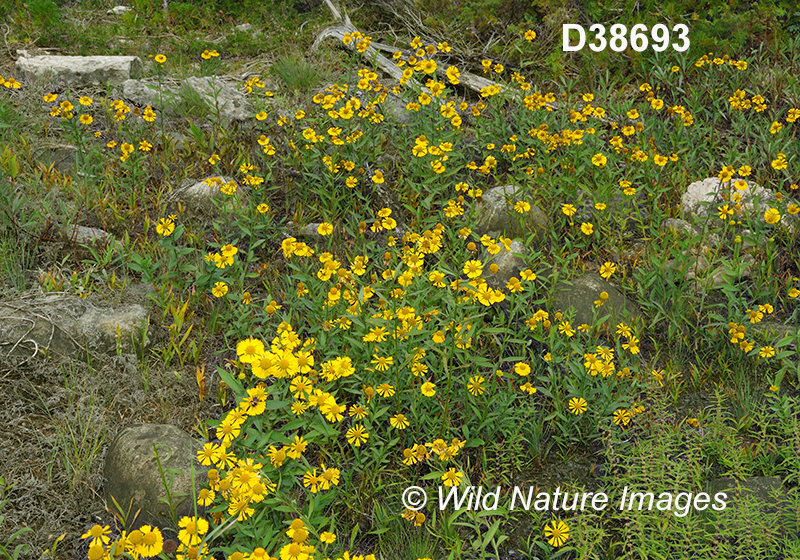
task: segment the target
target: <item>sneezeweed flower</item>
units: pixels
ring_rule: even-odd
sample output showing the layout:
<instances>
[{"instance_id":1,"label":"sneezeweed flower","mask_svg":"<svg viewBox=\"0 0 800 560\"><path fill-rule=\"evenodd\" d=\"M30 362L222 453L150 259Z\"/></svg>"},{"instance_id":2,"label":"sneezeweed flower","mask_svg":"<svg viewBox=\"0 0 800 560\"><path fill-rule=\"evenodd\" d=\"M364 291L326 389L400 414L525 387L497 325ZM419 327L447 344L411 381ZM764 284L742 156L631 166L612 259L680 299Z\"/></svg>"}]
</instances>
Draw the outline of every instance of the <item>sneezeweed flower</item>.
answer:
<instances>
[{"instance_id":1,"label":"sneezeweed flower","mask_svg":"<svg viewBox=\"0 0 800 560\"><path fill-rule=\"evenodd\" d=\"M526 213L526 212L530 211L531 207L529 203L526 201L517 201L514 206L514 209L517 213L522 214Z\"/></svg>"},{"instance_id":2,"label":"sneezeweed flower","mask_svg":"<svg viewBox=\"0 0 800 560\"><path fill-rule=\"evenodd\" d=\"M536 32L530 29L529 29L524 32L524 37L528 42L532 41L537 37Z\"/></svg>"},{"instance_id":3,"label":"sneezeweed flower","mask_svg":"<svg viewBox=\"0 0 800 560\"><path fill-rule=\"evenodd\" d=\"M391 385L387 383L384 383L377 386L375 390L380 396L387 398L393 396L395 393L395 388Z\"/></svg>"},{"instance_id":4,"label":"sneezeweed flower","mask_svg":"<svg viewBox=\"0 0 800 560\"><path fill-rule=\"evenodd\" d=\"M485 382L485 378L483 376L477 375L470 378L467 384L467 388L470 394L474 396L479 396L483 394L485 390L483 383Z\"/></svg>"},{"instance_id":5,"label":"sneezeweed flower","mask_svg":"<svg viewBox=\"0 0 800 560\"><path fill-rule=\"evenodd\" d=\"M323 236L327 236L333 233L333 225L327 222L322 222L317 228L318 233Z\"/></svg>"},{"instance_id":6,"label":"sneezeweed flower","mask_svg":"<svg viewBox=\"0 0 800 560\"><path fill-rule=\"evenodd\" d=\"M93 123L93 119L92 115L84 114L79 117L79 122L84 125L87 126Z\"/></svg>"},{"instance_id":7,"label":"sneezeweed flower","mask_svg":"<svg viewBox=\"0 0 800 560\"><path fill-rule=\"evenodd\" d=\"M583 234L587 236L591 235L594 231L594 226L590 223L585 222L581 224L580 228Z\"/></svg>"},{"instance_id":8,"label":"sneezeweed flower","mask_svg":"<svg viewBox=\"0 0 800 560\"><path fill-rule=\"evenodd\" d=\"M209 524L207 520L201 517L194 517L184 516L179 522L180 529L178 535L178 540L187 546L193 546L197 545L202 541L203 537L209 530Z\"/></svg>"},{"instance_id":9,"label":"sneezeweed flower","mask_svg":"<svg viewBox=\"0 0 800 560\"><path fill-rule=\"evenodd\" d=\"M220 298L224 296L228 293L229 287L223 281L217 281L212 289L212 293L215 297Z\"/></svg>"},{"instance_id":10,"label":"sneezeweed flower","mask_svg":"<svg viewBox=\"0 0 800 560\"><path fill-rule=\"evenodd\" d=\"M208 162L212 165L216 165L220 160L220 156L216 154L211 154L213 155L209 157Z\"/></svg>"},{"instance_id":11,"label":"sneezeweed flower","mask_svg":"<svg viewBox=\"0 0 800 560\"><path fill-rule=\"evenodd\" d=\"M514 369L515 373L522 377L528 376L531 372L530 366L526 363L521 362L515 364Z\"/></svg>"},{"instance_id":12,"label":"sneezeweed flower","mask_svg":"<svg viewBox=\"0 0 800 560\"><path fill-rule=\"evenodd\" d=\"M381 184L384 183L384 177L382 171L378 170L376 171L375 171L372 177L372 181L377 184Z\"/></svg>"},{"instance_id":13,"label":"sneezeweed flower","mask_svg":"<svg viewBox=\"0 0 800 560\"><path fill-rule=\"evenodd\" d=\"M401 430L405 429L411 424L403 413L398 413L390 418L389 423L390 421L390 426L396 429Z\"/></svg>"},{"instance_id":14,"label":"sneezeweed flower","mask_svg":"<svg viewBox=\"0 0 800 560\"><path fill-rule=\"evenodd\" d=\"M451 468L441 476L441 480L443 481L444 485L450 487L454 486L458 487L461 483L461 479L463 478L463 473L454 469L456 468Z\"/></svg>"},{"instance_id":15,"label":"sneezeweed flower","mask_svg":"<svg viewBox=\"0 0 800 560\"><path fill-rule=\"evenodd\" d=\"M544 535L548 540L548 542L551 546L558 547L562 546L569 539L569 528L567 524L560 520L553 519L544 529Z\"/></svg>"},{"instance_id":16,"label":"sneezeweed flower","mask_svg":"<svg viewBox=\"0 0 800 560\"><path fill-rule=\"evenodd\" d=\"M632 413L625 409L617 409L613 414L613 422L617 425L625 426L629 425L632 417Z\"/></svg>"},{"instance_id":17,"label":"sneezeweed flower","mask_svg":"<svg viewBox=\"0 0 800 560\"><path fill-rule=\"evenodd\" d=\"M349 444L350 443L355 447L359 447L369 439L369 435L366 431L363 425L357 424L347 430L346 434L346 438Z\"/></svg>"},{"instance_id":18,"label":"sneezeweed flower","mask_svg":"<svg viewBox=\"0 0 800 560\"><path fill-rule=\"evenodd\" d=\"M616 269L616 264L608 261L601 265L599 272L601 277L607 280L615 273Z\"/></svg>"},{"instance_id":19,"label":"sneezeweed flower","mask_svg":"<svg viewBox=\"0 0 800 560\"><path fill-rule=\"evenodd\" d=\"M421 387L421 391L424 396L429 397L433 397L436 392L435 387L437 386L433 383L428 381L424 383Z\"/></svg>"},{"instance_id":20,"label":"sneezeweed flower","mask_svg":"<svg viewBox=\"0 0 800 560\"><path fill-rule=\"evenodd\" d=\"M774 347L770 346L765 346L760 349L759 354L760 358L767 358L775 356L775 351Z\"/></svg>"},{"instance_id":21,"label":"sneezeweed flower","mask_svg":"<svg viewBox=\"0 0 800 560\"><path fill-rule=\"evenodd\" d=\"M164 543L162 533L158 527L152 527L149 525L144 525L139 530L142 536L141 541L136 547L135 551L141 556L148 557L158 556L162 552Z\"/></svg>"},{"instance_id":22,"label":"sneezeweed flower","mask_svg":"<svg viewBox=\"0 0 800 560\"><path fill-rule=\"evenodd\" d=\"M320 534L320 541L326 544L331 544L335 542L336 540L336 536L333 532L324 531L324 532Z\"/></svg>"},{"instance_id":23,"label":"sneezeweed flower","mask_svg":"<svg viewBox=\"0 0 800 560\"><path fill-rule=\"evenodd\" d=\"M777 157L771 162L771 166L777 171L778 170L786 169L788 165L787 163L785 154L781 153L778 153Z\"/></svg>"},{"instance_id":24,"label":"sneezeweed flower","mask_svg":"<svg viewBox=\"0 0 800 560\"><path fill-rule=\"evenodd\" d=\"M158 223L156 227L156 232L160 235L165 237L170 235L174 231L175 227L174 219L169 218L161 218Z\"/></svg>"},{"instance_id":25,"label":"sneezeweed flower","mask_svg":"<svg viewBox=\"0 0 800 560\"><path fill-rule=\"evenodd\" d=\"M582 414L587 411L588 404L586 400L582 397L574 397L569 400L568 407L571 413L578 415Z\"/></svg>"},{"instance_id":26,"label":"sneezeweed flower","mask_svg":"<svg viewBox=\"0 0 800 560\"><path fill-rule=\"evenodd\" d=\"M111 538L108 536L111 532L110 526L101 526L96 524L88 531L81 536L82 539L92 539L89 545L93 545L97 543L109 544Z\"/></svg>"},{"instance_id":27,"label":"sneezeweed flower","mask_svg":"<svg viewBox=\"0 0 800 560\"><path fill-rule=\"evenodd\" d=\"M575 214L577 210L575 206L571 204L562 204L562 206L561 210L563 214L569 217L571 217Z\"/></svg>"},{"instance_id":28,"label":"sneezeweed flower","mask_svg":"<svg viewBox=\"0 0 800 560\"><path fill-rule=\"evenodd\" d=\"M167 59L165 55L163 54L158 54L154 56L154 61L159 64L163 64L165 63Z\"/></svg>"},{"instance_id":29,"label":"sneezeweed flower","mask_svg":"<svg viewBox=\"0 0 800 560\"><path fill-rule=\"evenodd\" d=\"M775 224L779 222L781 218L781 214L776 208L770 208L765 211L764 218L765 222L769 224Z\"/></svg>"},{"instance_id":30,"label":"sneezeweed flower","mask_svg":"<svg viewBox=\"0 0 800 560\"><path fill-rule=\"evenodd\" d=\"M605 166L607 162L607 157L601 153L599 153L592 156L592 164L596 166L601 168L605 167Z\"/></svg>"},{"instance_id":31,"label":"sneezeweed flower","mask_svg":"<svg viewBox=\"0 0 800 560\"><path fill-rule=\"evenodd\" d=\"M270 210L270 206L266 203L262 203L257 206L257 211L262 214L266 213Z\"/></svg>"}]
</instances>

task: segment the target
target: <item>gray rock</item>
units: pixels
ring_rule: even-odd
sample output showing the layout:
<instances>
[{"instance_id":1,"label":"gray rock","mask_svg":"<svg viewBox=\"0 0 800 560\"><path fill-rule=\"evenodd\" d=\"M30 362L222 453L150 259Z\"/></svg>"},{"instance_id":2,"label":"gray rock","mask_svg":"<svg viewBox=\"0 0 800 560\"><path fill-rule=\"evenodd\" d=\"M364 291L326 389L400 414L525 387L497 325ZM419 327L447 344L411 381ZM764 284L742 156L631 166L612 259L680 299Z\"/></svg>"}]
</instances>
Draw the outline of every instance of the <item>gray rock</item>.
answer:
<instances>
[{"instance_id":1,"label":"gray rock","mask_svg":"<svg viewBox=\"0 0 800 560\"><path fill-rule=\"evenodd\" d=\"M672 231L684 237L691 238L696 237L699 233L690 223L684 220L670 218L663 221L663 229L667 231Z\"/></svg>"},{"instance_id":2,"label":"gray rock","mask_svg":"<svg viewBox=\"0 0 800 560\"><path fill-rule=\"evenodd\" d=\"M697 181L690 184L681 198L681 211L684 218L690 221L695 218L703 218L711 216L719 222L717 207L725 203L721 195L726 189L717 177L711 177L701 181ZM747 189L739 191L731 186L730 191L742 193L742 201L746 206L748 214L752 216L762 215L767 206L775 202L775 196L773 192L751 181L747 181ZM731 185L738 178L731 179Z\"/></svg>"},{"instance_id":3,"label":"gray rock","mask_svg":"<svg viewBox=\"0 0 800 560\"><path fill-rule=\"evenodd\" d=\"M303 228L298 234L299 236L316 240L321 240L325 237L318 233L317 229L321 223L310 223Z\"/></svg>"},{"instance_id":4,"label":"gray rock","mask_svg":"<svg viewBox=\"0 0 800 560\"><path fill-rule=\"evenodd\" d=\"M115 15L120 16L133 10L129 6L118 5L107 11L107 15Z\"/></svg>"},{"instance_id":5,"label":"gray rock","mask_svg":"<svg viewBox=\"0 0 800 560\"><path fill-rule=\"evenodd\" d=\"M170 81L163 81L160 83L154 79L130 79L124 81L119 87L114 90L113 95L118 98L122 98L134 104L144 107L149 105L155 109L162 110L166 110L172 115L171 107L172 105L171 101L177 97L178 87Z\"/></svg>"},{"instance_id":6,"label":"gray rock","mask_svg":"<svg viewBox=\"0 0 800 560\"><path fill-rule=\"evenodd\" d=\"M88 353L95 357L115 354L119 345L123 353L141 352L141 329L147 330L148 314L143 306L136 304L115 307L97 307L85 300L72 295L53 294L40 298L9 301L0 304L0 358L27 358L39 353L58 356L85 358Z\"/></svg>"},{"instance_id":7,"label":"gray rock","mask_svg":"<svg viewBox=\"0 0 800 560\"><path fill-rule=\"evenodd\" d=\"M594 319L595 312L599 318L610 314L612 323L624 322L629 323L636 318L641 319L641 313L637 305L611 284L594 272L586 272L572 281L570 286L567 282L562 282L556 287L554 295L555 307L561 311L566 312L572 307L575 311L573 327L584 323L591 325ZM609 296L604 305L595 310L594 302L601 299L600 294L605 291Z\"/></svg>"},{"instance_id":8,"label":"gray rock","mask_svg":"<svg viewBox=\"0 0 800 560\"><path fill-rule=\"evenodd\" d=\"M548 227L548 221L544 213L532 200L523 193L521 188L511 185L496 187L484 192L478 205L475 220L472 229L479 235L499 232L508 237L519 237L526 239L531 232L540 237ZM524 214L517 213L513 208L515 203L523 199L531 204L531 209Z\"/></svg>"},{"instance_id":9,"label":"gray rock","mask_svg":"<svg viewBox=\"0 0 800 560\"><path fill-rule=\"evenodd\" d=\"M62 237L66 242L81 245L93 246L100 245L104 245L112 239L112 236L102 229L82 226L68 226L63 228L61 233Z\"/></svg>"},{"instance_id":10,"label":"gray rock","mask_svg":"<svg viewBox=\"0 0 800 560\"><path fill-rule=\"evenodd\" d=\"M35 159L49 168L52 164L53 169L57 170L63 173L67 173L75 169L75 160L77 149L74 145L62 144L58 145L44 146L34 149L34 156Z\"/></svg>"},{"instance_id":11,"label":"gray rock","mask_svg":"<svg viewBox=\"0 0 800 560\"><path fill-rule=\"evenodd\" d=\"M727 283L732 283L749 277L755 264L755 259L749 254L742 255L740 265L735 265L725 258L717 262L713 262L713 257L709 246L701 246L697 248L682 252L683 258L678 262L674 259L669 259L664 266L677 272L676 276L682 280L691 281L697 293L710 289L717 288Z\"/></svg>"},{"instance_id":12,"label":"gray rock","mask_svg":"<svg viewBox=\"0 0 800 560\"><path fill-rule=\"evenodd\" d=\"M113 504L112 498L124 508L131 507L131 512L142 509L132 527L137 528L145 524L164 526L172 521L167 497L158 463L164 471L177 518L194 515L194 501L192 495L192 470L195 480L196 492L207 483L206 468L202 467L196 459L196 453L203 445L175 426L154 424L136 424L123 429L109 446L105 459L104 475L105 479L104 491L107 504ZM177 469L174 474L166 472L171 469ZM157 449L158 460L154 457Z\"/></svg>"},{"instance_id":13,"label":"gray rock","mask_svg":"<svg viewBox=\"0 0 800 560\"><path fill-rule=\"evenodd\" d=\"M242 24L236 25L235 28L236 30L241 32L245 32L249 30L253 27L250 23L244 23Z\"/></svg>"},{"instance_id":14,"label":"gray rock","mask_svg":"<svg viewBox=\"0 0 800 560\"><path fill-rule=\"evenodd\" d=\"M16 63L16 72L25 79L39 78L44 79L50 79L57 85L73 88L77 87L117 85L136 76L141 70L142 64L140 59L135 56L66 56L45 55L30 57L20 57Z\"/></svg>"},{"instance_id":15,"label":"gray rock","mask_svg":"<svg viewBox=\"0 0 800 560\"><path fill-rule=\"evenodd\" d=\"M224 122L249 120L255 112L253 107L242 92L228 85L216 77L189 77L184 80L183 85L187 87L203 97L213 116L219 110L220 117Z\"/></svg>"},{"instance_id":16,"label":"gray rock","mask_svg":"<svg viewBox=\"0 0 800 560\"><path fill-rule=\"evenodd\" d=\"M411 123L413 119L414 112L406 109L406 102L404 101L398 96L392 93L388 93L387 97L380 105L383 111L384 116L396 122L401 125L407 125Z\"/></svg>"},{"instance_id":17,"label":"gray rock","mask_svg":"<svg viewBox=\"0 0 800 560\"><path fill-rule=\"evenodd\" d=\"M219 209L227 206L232 212L240 206L241 200L246 194L241 186L237 185L236 192L232 195L226 195L219 189L221 185L233 180L227 177L211 176L203 180L191 179L184 179L178 188L172 191L167 198L167 213L177 213L181 207L186 217L193 218L213 218L219 216Z\"/></svg>"},{"instance_id":18,"label":"gray rock","mask_svg":"<svg viewBox=\"0 0 800 560\"><path fill-rule=\"evenodd\" d=\"M793 517L789 500L780 478L776 477L752 477L739 482L734 477L724 477L710 480L707 484L706 492L711 496L713 502L714 495L721 492L726 494L726 510L733 510L734 514L743 511L743 501L753 501L762 512L767 515L784 514L777 519ZM703 513L711 514L716 513L710 508Z\"/></svg>"},{"instance_id":19,"label":"gray rock","mask_svg":"<svg viewBox=\"0 0 800 560\"><path fill-rule=\"evenodd\" d=\"M505 285L511 277L518 276L520 270L526 269L526 263L523 257L517 255L524 255L527 253L525 245L519 241L515 240L511 242L511 250L507 251L504 245L501 244L501 250L496 255L490 256L487 251L483 257L490 259L486 263L484 277L491 286L496 288ZM489 270L492 264L498 265L498 271L493 274Z\"/></svg>"}]
</instances>

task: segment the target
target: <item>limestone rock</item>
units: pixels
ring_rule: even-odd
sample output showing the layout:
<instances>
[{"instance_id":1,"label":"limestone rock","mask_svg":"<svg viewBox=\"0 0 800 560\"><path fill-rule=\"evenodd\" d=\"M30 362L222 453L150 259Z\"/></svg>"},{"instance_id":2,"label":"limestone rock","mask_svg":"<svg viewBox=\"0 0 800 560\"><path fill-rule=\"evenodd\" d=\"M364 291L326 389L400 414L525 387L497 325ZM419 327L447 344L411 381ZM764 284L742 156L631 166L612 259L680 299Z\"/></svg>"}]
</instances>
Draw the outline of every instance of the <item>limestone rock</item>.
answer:
<instances>
[{"instance_id":1,"label":"limestone rock","mask_svg":"<svg viewBox=\"0 0 800 560\"><path fill-rule=\"evenodd\" d=\"M120 16L133 10L129 6L118 5L112 8L113 9L108 10L107 15L115 15Z\"/></svg>"},{"instance_id":2,"label":"limestone rock","mask_svg":"<svg viewBox=\"0 0 800 560\"><path fill-rule=\"evenodd\" d=\"M104 245L112 239L112 236L102 229L83 226L69 226L62 229L61 235L66 242L81 245L91 246Z\"/></svg>"},{"instance_id":3,"label":"limestone rock","mask_svg":"<svg viewBox=\"0 0 800 560\"><path fill-rule=\"evenodd\" d=\"M194 515L194 501L192 497L192 469L195 477L195 489L199 490L207 481L206 470L196 461L196 453L203 445L175 426L155 424L136 424L123 429L109 446L105 459L104 476L106 480L104 487L105 498L108 504L113 504L112 497L123 507L127 508L133 499L132 512L142 509L133 527L149 524L163 527L171 522L169 505L163 501L168 498L155 455L156 449L162 470L178 469L181 473L166 474L167 484L171 482L170 493L173 497L177 518Z\"/></svg>"},{"instance_id":4,"label":"limestone rock","mask_svg":"<svg viewBox=\"0 0 800 560\"><path fill-rule=\"evenodd\" d=\"M684 219L691 221L695 218L711 217L718 219L717 207L726 203L722 196L725 191L741 193L743 203L751 215L762 215L767 206L775 202L775 196L773 192L751 181L747 181L747 187L743 192L731 187L724 187L717 177L711 177L690 184L681 198L681 209ZM739 179L733 178L731 183Z\"/></svg>"},{"instance_id":5,"label":"limestone rock","mask_svg":"<svg viewBox=\"0 0 800 560\"><path fill-rule=\"evenodd\" d=\"M403 126L410 124L413 119L414 112L406 109L406 103L398 96L392 93L389 93L384 101L380 105L382 111L387 118L394 121Z\"/></svg>"},{"instance_id":6,"label":"limestone rock","mask_svg":"<svg viewBox=\"0 0 800 560\"><path fill-rule=\"evenodd\" d=\"M530 232L540 235L548 228L548 221L543 211L533 203L532 199L526 197L520 188L512 185L507 185L493 188L483 193L481 200L478 204L475 222L471 228L477 235L501 233L508 237L519 237L526 238ZM524 214L517 213L513 208L515 203L522 200L529 202L531 206L530 210Z\"/></svg>"},{"instance_id":7,"label":"limestone rock","mask_svg":"<svg viewBox=\"0 0 800 560\"><path fill-rule=\"evenodd\" d=\"M501 249L497 254L490 257L487 252L484 257L489 259L484 270L484 276L489 284L495 288L502 287L505 291L505 285L512 276L518 276L520 271L526 269L526 263L523 257L518 255L523 255L527 252L524 244L517 240L513 240L510 245L510 251L507 251L504 245L500 243ZM492 275L489 269L492 264L498 265L498 271Z\"/></svg>"},{"instance_id":8,"label":"limestone rock","mask_svg":"<svg viewBox=\"0 0 800 560\"><path fill-rule=\"evenodd\" d=\"M249 120L255 112L253 107L242 92L225 83L216 77L189 77L184 80L183 85L201 95L206 102L213 116L219 108L220 118L225 122Z\"/></svg>"},{"instance_id":9,"label":"limestone rock","mask_svg":"<svg viewBox=\"0 0 800 560\"><path fill-rule=\"evenodd\" d=\"M43 164L47 167L53 166L54 169L63 173L67 173L74 170L77 150L76 146L65 144L55 144L57 145L42 146L34 150L34 158Z\"/></svg>"},{"instance_id":10,"label":"limestone rock","mask_svg":"<svg viewBox=\"0 0 800 560\"><path fill-rule=\"evenodd\" d=\"M739 264L732 263L727 257L715 263L710 247L705 245L682 252L682 260L670 259L665 264L665 268L676 272L676 279L691 281L697 292L719 287L726 283L732 283L749 277L756 260L749 254L742 255Z\"/></svg>"},{"instance_id":11,"label":"limestone rock","mask_svg":"<svg viewBox=\"0 0 800 560\"><path fill-rule=\"evenodd\" d=\"M242 197L246 196L245 191L238 184L234 195L226 195L220 190L221 186L234 180L227 177L211 176L203 180L191 179L184 179L178 188L172 191L167 198L167 207L168 213L177 213L179 205L183 210L185 216L191 218L213 218L219 215L218 209L226 205L233 211L238 208Z\"/></svg>"},{"instance_id":12,"label":"limestone rock","mask_svg":"<svg viewBox=\"0 0 800 560\"><path fill-rule=\"evenodd\" d=\"M31 57L20 57L16 63L16 72L25 79L37 78L52 79L55 85L74 88L79 87L94 86L117 85L138 75L142 66L141 60L135 56L67 56L44 55Z\"/></svg>"},{"instance_id":13,"label":"limestone rock","mask_svg":"<svg viewBox=\"0 0 800 560\"><path fill-rule=\"evenodd\" d=\"M629 323L635 318L641 318L641 313L637 305L611 284L594 272L586 272L572 281L570 286L567 282L561 282L556 288L554 296L556 308L564 312L574 307L575 312L573 327L584 323L592 325L595 310L598 318L603 317L610 314L614 323L623 322ZM600 294L605 291L608 295L606 303L596 310L594 302L601 299Z\"/></svg>"},{"instance_id":14,"label":"limestone rock","mask_svg":"<svg viewBox=\"0 0 800 560\"><path fill-rule=\"evenodd\" d=\"M318 228L321 223L310 223L303 228L298 234L299 237L303 237L315 240L321 240L325 237L318 233Z\"/></svg>"},{"instance_id":15,"label":"limestone rock","mask_svg":"<svg viewBox=\"0 0 800 560\"><path fill-rule=\"evenodd\" d=\"M703 512L707 515L720 515L747 516L749 510L745 508L744 501L751 501L760 509L762 514L774 515L777 522L788 521L796 517L792 511L791 505L780 478L776 477L752 477L739 482L734 477L724 477L708 481L706 492L711 496L713 504L714 495L721 492L726 494L725 501L727 505L726 509L718 513L709 508Z\"/></svg>"},{"instance_id":16,"label":"limestone rock","mask_svg":"<svg viewBox=\"0 0 800 560\"><path fill-rule=\"evenodd\" d=\"M697 236L699 233L690 223L684 220L671 218L664 220L663 225L664 230L669 231L673 231L678 234L685 237L690 238Z\"/></svg>"},{"instance_id":17,"label":"limestone rock","mask_svg":"<svg viewBox=\"0 0 800 560\"><path fill-rule=\"evenodd\" d=\"M119 345L123 353L141 351L141 329L147 329L148 314L145 308L138 304L127 305L114 308L94 306L84 299L70 295L53 294L40 298L9 301L0 304L0 358L12 357L17 359L30 357L37 353L46 353L54 356L85 357L87 351L96 356L115 354Z\"/></svg>"},{"instance_id":18,"label":"limestone rock","mask_svg":"<svg viewBox=\"0 0 800 560\"><path fill-rule=\"evenodd\" d=\"M166 110L171 114L170 105L170 101L174 99L177 95L177 86L170 81L162 81L160 84L157 80L151 79L128 79L121 83L119 87L115 89L113 93L115 97L124 99L136 105L144 107L148 105L158 110Z\"/></svg>"}]
</instances>

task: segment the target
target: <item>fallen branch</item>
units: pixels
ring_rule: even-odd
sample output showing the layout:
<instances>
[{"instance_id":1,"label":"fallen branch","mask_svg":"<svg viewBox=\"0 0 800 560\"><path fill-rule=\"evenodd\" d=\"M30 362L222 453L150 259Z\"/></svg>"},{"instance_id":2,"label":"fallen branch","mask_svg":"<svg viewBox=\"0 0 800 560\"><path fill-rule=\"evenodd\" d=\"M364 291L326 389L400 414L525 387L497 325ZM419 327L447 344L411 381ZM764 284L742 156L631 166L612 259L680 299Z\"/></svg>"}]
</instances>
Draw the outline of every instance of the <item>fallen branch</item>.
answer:
<instances>
[{"instance_id":1,"label":"fallen branch","mask_svg":"<svg viewBox=\"0 0 800 560\"><path fill-rule=\"evenodd\" d=\"M324 0L325 5L329 8L334 19L337 23L322 30L316 38L310 50L316 50L323 41L329 38L335 38L342 44L345 35L359 32L345 13L344 17L330 0ZM398 81L402 78L403 72L393 61L382 55L380 51L393 52L399 50L407 57L410 53L385 44L372 42L363 54L368 59L374 61L381 70ZM508 87L470 72L462 72L459 78L460 84L472 91L478 93L485 88L493 86L500 86L504 92ZM438 68L437 73L442 79L445 75L445 68ZM350 45L351 50L354 45Z\"/></svg>"}]
</instances>

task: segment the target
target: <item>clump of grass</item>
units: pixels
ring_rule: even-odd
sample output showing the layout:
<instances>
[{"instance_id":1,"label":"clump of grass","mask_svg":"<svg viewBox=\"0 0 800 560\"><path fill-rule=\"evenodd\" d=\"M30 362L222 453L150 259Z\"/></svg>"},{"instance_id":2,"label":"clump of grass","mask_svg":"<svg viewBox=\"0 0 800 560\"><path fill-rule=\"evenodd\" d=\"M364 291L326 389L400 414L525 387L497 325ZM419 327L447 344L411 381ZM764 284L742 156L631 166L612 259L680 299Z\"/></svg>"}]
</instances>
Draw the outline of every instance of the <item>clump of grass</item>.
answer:
<instances>
[{"instance_id":1,"label":"clump of grass","mask_svg":"<svg viewBox=\"0 0 800 560\"><path fill-rule=\"evenodd\" d=\"M297 92L306 92L317 86L320 82L321 76L317 68L308 62L302 56L295 54L282 57L272 65L271 70L273 74L279 77L290 91Z\"/></svg>"}]
</instances>

